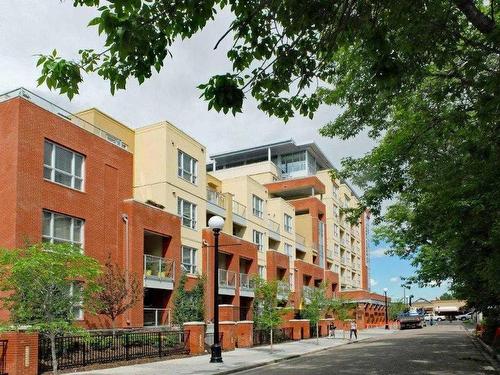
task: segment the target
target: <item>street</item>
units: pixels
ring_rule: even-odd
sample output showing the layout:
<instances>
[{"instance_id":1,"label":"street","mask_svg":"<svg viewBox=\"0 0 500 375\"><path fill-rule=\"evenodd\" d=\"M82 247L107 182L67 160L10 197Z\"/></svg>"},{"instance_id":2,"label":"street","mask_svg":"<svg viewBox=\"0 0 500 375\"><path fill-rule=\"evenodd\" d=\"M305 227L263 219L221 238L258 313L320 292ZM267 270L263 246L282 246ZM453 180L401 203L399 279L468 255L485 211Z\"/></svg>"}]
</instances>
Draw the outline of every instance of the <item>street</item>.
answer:
<instances>
[{"instance_id":1,"label":"street","mask_svg":"<svg viewBox=\"0 0 500 375\"><path fill-rule=\"evenodd\" d=\"M297 375L312 374L316 375L345 374L436 374L443 375L495 374L496 371L472 342L459 322L441 323L437 326L401 331L391 335L338 347L321 352L240 373L247 375L253 374L266 375Z\"/></svg>"}]
</instances>

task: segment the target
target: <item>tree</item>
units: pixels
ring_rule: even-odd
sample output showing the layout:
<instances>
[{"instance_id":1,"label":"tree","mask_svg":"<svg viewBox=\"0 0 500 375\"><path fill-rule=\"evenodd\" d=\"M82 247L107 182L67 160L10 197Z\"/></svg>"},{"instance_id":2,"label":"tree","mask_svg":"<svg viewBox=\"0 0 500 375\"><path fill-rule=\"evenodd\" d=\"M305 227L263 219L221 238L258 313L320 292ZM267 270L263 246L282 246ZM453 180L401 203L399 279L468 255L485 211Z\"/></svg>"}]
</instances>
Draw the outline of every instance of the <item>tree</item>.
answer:
<instances>
[{"instance_id":1,"label":"tree","mask_svg":"<svg viewBox=\"0 0 500 375\"><path fill-rule=\"evenodd\" d=\"M56 337L69 333L80 331L74 324L76 309L85 309L88 305L89 298L99 289L96 280L100 273L100 266L96 260L83 254L80 248L69 244L59 244L43 243L19 249L8 250L0 249L0 292L0 304L10 312L10 325L15 326L28 326L30 330L35 330L50 340L52 357L53 373L58 374L58 364L55 343Z\"/></svg>"},{"instance_id":2,"label":"tree","mask_svg":"<svg viewBox=\"0 0 500 375\"><path fill-rule=\"evenodd\" d=\"M114 264L109 256L104 267L103 273L99 277L97 281L101 288L94 295L91 302L96 313L106 315L111 321L111 325L114 335L116 319L135 305L142 298L142 290L136 274L131 273L127 276L125 272L115 263Z\"/></svg>"},{"instance_id":3,"label":"tree","mask_svg":"<svg viewBox=\"0 0 500 375\"><path fill-rule=\"evenodd\" d=\"M360 159L345 158L339 177L350 180L364 190L358 209L348 210L353 221L368 208L379 226L378 239L390 243L392 254L410 259L418 271L408 282L425 286L450 281L453 292L471 305L486 312L500 300L500 194L499 67L500 41L498 1L472 0L433 1L423 0L380 1L321 0L284 2L277 0L206 0L196 6L181 0L161 1L117 0L100 7L90 24L106 37L103 51L82 49L76 61L61 58L56 53L38 58L41 69L40 83L71 97L77 93L84 73L96 72L110 82L111 90L124 89L128 78L135 78L141 83L152 75L152 69L161 70L169 48L176 39L190 37L203 28L220 9L229 8L234 18L228 31L214 45L219 48L221 39L232 36L233 42L227 53L233 70L215 76L200 87L210 109L240 112L246 95L254 96L263 111L286 121L296 113L312 117L321 103L343 107L343 113L320 129L324 136L348 139L365 132L378 143L373 150ZM99 0L74 0L75 6L98 7ZM386 212L381 209L388 199L390 204Z\"/></svg>"},{"instance_id":4,"label":"tree","mask_svg":"<svg viewBox=\"0 0 500 375\"><path fill-rule=\"evenodd\" d=\"M183 272L174 296L174 307L173 322L181 326L184 323L190 321L204 321L204 313L205 309L204 300L205 282L206 278L202 276L199 277L193 289L188 291L184 288L187 280L187 276L185 272Z\"/></svg>"},{"instance_id":5,"label":"tree","mask_svg":"<svg viewBox=\"0 0 500 375\"><path fill-rule=\"evenodd\" d=\"M319 344L319 321L324 315L331 307L330 300L326 296L326 284L322 283L320 287L314 288L305 296L307 299L301 314L305 319L309 319L311 326L316 326L316 332L317 344Z\"/></svg>"},{"instance_id":6,"label":"tree","mask_svg":"<svg viewBox=\"0 0 500 375\"><path fill-rule=\"evenodd\" d=\"M259 277L254 278L255 285L253 306L254 316L254 323L257 329L269 330L270 336L270 350L273 351L273 329L277 328L282 322L282 316L286 313L286 309L278 308L278 300L277 296L278 292L278 282L275 280L271 280L267 281Z\"/></svg>"},{"instance_id":7,"label":"tree","mask_svg":"<svg viewBox=\"0 0 500 375\"><path fill-rule=\"evenodd\" d=\"M335 298L330 300L330 308L334 313L335 318L342 322L342 327L343 337L345 340L345 321L352 317L353 311L356 307L356 303L351 302L348 300L340 296L341 297Z\"/></svg>"},{"instance_id":8,"label":"tree","mask_svg":"<svg viewBox=\"0 0 500 375\"><path fill-rule=\"evenodd\" d=\"M393 301L395 302L390 302L388 308L388 316L389 320L393 321L397 320L398 317L401 313L408 312L408 308L404 302L400 301Z\"/></svg>"},{"instance_id":9,"label":"tree","mask_svg":"<svg viewBox=\"0 0 500 375\"><path fill-rule=\"evenodd\" d=\"M455 297L452 292L446 292L442 294L439 298L441 300L451 300L455 299Z\"/></svg>"}]
</instances>

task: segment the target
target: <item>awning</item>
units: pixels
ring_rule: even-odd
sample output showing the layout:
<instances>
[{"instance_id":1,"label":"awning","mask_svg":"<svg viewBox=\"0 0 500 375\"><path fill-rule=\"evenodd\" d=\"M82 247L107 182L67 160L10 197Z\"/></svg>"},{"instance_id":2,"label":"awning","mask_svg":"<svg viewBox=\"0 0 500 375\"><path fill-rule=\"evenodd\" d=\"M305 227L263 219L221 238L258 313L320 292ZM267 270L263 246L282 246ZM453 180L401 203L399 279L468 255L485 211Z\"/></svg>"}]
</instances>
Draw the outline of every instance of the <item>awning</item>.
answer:
<instances>
[{"instance_id":1,"label":"awning","mask_svg":"<svg viewBox=\"0 0 500 375\"><path fill-rule=\"evenodd\" d=\"M445 312L459 312L459 308L455 306L448 306L444 307L438 307L435 309L437 313L438 312L442 313Z\"/></svg>"}]
</instances>

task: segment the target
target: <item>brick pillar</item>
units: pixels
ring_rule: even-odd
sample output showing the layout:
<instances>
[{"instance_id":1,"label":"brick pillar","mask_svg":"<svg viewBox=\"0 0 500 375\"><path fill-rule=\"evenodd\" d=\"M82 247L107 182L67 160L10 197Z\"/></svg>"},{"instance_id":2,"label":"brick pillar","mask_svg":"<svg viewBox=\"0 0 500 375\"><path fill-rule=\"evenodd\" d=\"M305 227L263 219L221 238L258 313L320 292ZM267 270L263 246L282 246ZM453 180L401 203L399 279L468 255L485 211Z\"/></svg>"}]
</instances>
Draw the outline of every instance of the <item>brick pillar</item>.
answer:
<instances>
[{"instance_id":1,"label":"brick pillar","mask_svg":"<svg viewBox=\"0 0 500 375\"><path fill-rule=\"evenodd\" d=\"M190 354L193 355L203 354L205 350L205 323L201 322L185 322L184 325L184 331L187 336L188 334L188 346Z\"/></svg>"},{"instance_id":2,"label":"brick pillar","mask_svg":"<svg viewBox=\"0 0 500 375\"><path fill-rule=\"evenodd\" d=\"M238 348L245 348L253 346L253 321L238 321L236 324L236 343Z\"/></svg>"},{"instance_id":3,"label":"brick pillar","mask_svg":"<svg viewBox=\"0 0 500 375\"><path fill-rule=\"evenodd\" d=\"M236 342L236 323L232 321L220 321L219 324L219 329L222 334L222 349L226 351L234 350Z\"/></svg>"},{"instance_id":4,"label":"brick pillar","mask_svg":"<svg viewBox=\"0 0 500 375\"><path fill-rule=\"evenodd\" d=\"M333 321L333 318L326 318L324 319L320 319L319 324L319 325L321 328L321 337L328 336L330 323L331 325Z\"/></svg>"},{"instance_id":5,"label":"brick pillar","mask_svg":"<svg viewBox=\"0 0 500 375\"><path fill-rule=\"evenodd\" d=\"M5 355L6 361L5 373L11 375L38 375L38 333L16 332L6 332L4 333L0 333L0 340L7 340L7 346Z\"/></svg>"},{"instance_id":6,"label":"brick pillar","mask_svg":"<svg viewBox=\"0 0 500 375\"><path fill-rule=\"evenodd\" d=\"M292 336L293 340L300 340L305 338L309 338L310 333L309 330L309 325L310 321L305 319L293 319L288 321L290 326L293 330L292 332Z\"/></svg>"},{"instance_id":7,"label":"brick pillar","mask_svg":"<svg viewBox=\"0 0 500 375\"><path fill-rule=\"evenodd\" d=\"M233 305L225 304L221 304L223 305L219 305L219 321L234 321L234 310L235 310Z\"/></svg>"}]
</instances>

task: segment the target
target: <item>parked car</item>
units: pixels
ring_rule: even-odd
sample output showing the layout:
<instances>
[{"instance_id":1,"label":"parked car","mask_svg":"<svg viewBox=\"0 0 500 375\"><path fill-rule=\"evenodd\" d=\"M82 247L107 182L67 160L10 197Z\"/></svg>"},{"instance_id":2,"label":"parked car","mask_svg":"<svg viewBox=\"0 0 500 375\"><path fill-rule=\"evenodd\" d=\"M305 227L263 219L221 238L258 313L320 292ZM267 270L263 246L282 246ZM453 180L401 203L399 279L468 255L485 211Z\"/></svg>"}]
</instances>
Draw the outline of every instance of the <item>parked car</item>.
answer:
<instances>
[{"instance_id":1,"label":"parked car","mask_svg":"<svg viewBox=\"0 0 500 375\"><path fill-rule=\"evenodd\" d=\"M459 315L456 316L456 319L459 320L463 321L472 319L472 313L468 312L470 313L467 313Z\"/></svg>"},{"instance_id":2,"label":"parked car","mask_svg":"<svg viewBox=\"0 0 500 375\"><path fill-rule=\"evenodd\" d=\"M431 316L434 321L444 321L446 320L446 316L442 315L432 314L425 314L424 319L424 320L429 321L431 320Z\"/></svg>"}]
</instances>

